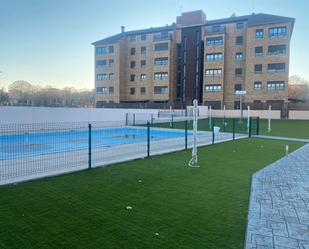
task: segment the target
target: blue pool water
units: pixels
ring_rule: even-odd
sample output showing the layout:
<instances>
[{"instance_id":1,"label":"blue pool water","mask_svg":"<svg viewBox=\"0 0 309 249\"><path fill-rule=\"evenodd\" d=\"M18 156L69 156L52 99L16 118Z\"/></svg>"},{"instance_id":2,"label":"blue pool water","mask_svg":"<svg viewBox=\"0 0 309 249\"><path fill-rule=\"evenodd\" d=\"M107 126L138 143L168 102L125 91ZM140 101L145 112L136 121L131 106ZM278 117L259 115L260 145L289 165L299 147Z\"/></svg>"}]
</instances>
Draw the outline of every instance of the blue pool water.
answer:
<instances>
[{"instance_id":1,"label":"blue pool water","mask_svg":"<svg viewBox=\"0 0 309 249\"><path fill-rule=\"evenodd\" d=\"M88 149L88 130L59 131L35 133L23 133L11 135L6 135L0 136L0 160L4 160L28 157L47 154L84 150ZM147 141L147 129L143 128L133 128L126 127L122 128L96 129L92 129L92 148L97 148L110 147L123 144L130 144ZM184 137L185 133L180 131L167 130L161 129L155 129L151 128L150 135L152 141L180 137Z\"/></svg>"}]
</instances>

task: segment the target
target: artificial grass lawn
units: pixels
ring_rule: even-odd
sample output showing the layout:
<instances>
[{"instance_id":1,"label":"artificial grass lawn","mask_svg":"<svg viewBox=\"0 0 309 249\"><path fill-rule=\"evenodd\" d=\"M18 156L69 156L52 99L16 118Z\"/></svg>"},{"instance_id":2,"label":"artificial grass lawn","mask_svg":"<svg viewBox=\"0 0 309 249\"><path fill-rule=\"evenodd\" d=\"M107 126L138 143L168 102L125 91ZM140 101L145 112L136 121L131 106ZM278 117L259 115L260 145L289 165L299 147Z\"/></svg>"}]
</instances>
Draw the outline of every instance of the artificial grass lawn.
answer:
<instances>
[{"instance_id":1,"label":"artificial grass lawn","mask_svg":"<svg viewBox=\"0 0 309 249\"><path fill-rule=\"evenodd\" d=\"M285 119L277 120L272 120L271 123L271 128L272 128L271 132L268 132L268 120L264 119L260 120L260 134L264 135L275 136L279 136L295 138L300 138L309 139L309 121L307 120L283 120Z\"/></svg>"},{"instance_id":2,"label":"artificial grass lawn","mask_svg":"<svg viewBox=\"0 0 309 249\"><path fill-rule=\"evenodd\" d=\"M44 248L67 249L71 248L138 249L158 248L171 249L176 248L187 249L210 248L214 249L243 248L251 174L284 155L285 144L289 144L292 151L303 143L258 139L245 139L199 148L199 168L191 168L187 166L191 151L185 151L173 153L142 160L137 160L108 167L14 185L0 187L0 248ZM132 206L133 210L126 210L125 206Z\"/></svg>"},{"instance_id":3,"label":"artificial grass lawn","mask_svg":"<svg viewBox=\"0 0 309 249\"><path fill-rule=\"evenodd\" d=\"M271 132L268 132L268 119L260 119L260 123L259 132L260 135L277 136L287 137L294 138L298 138L309 139L309 120L286 120L282 119L278 120L273 119L271 122ZM232 119L226 119L226 128L222 128L224 123L223 118L213 118L212 120L215 126L219 126L221 131L232 132L233 128ZM235 125L235 129L236 133L247 133L247 120L245 117L240 124L239 119L236 119ZM203 130L210 131L209 124L209 119L202 119L198 121L198 130ZM185 129L185 123L182 121L172 123L174 128L181 129ZM257 127L256 118L254 118L252 124L252 134L256 136ZM154 124L154 126L159 127L170 127L169 123L161 123L157 124ZM188 123L188 129L192 129L192 121Z\"/></svg>"}]
</instances>

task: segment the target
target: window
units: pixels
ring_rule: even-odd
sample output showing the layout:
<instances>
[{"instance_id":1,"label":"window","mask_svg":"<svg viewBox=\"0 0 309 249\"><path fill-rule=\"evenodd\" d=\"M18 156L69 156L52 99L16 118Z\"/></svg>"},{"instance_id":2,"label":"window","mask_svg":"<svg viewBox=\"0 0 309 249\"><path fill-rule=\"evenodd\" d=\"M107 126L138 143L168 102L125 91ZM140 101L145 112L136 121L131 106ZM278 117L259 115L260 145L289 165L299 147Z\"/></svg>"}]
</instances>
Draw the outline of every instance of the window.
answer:
<instances>
[{"instance_id":1,"label":"window","mask_svg":"<svg viewBox=\"0 0 309 249\"><path fill-rule=\"evenodd\" d=\"M154 89L154 94L167 94L168 92L168 87L166 86L155 86Z\"/></svg>"},{"instance_id":2,"label":"window","mask_svg":"<svg viewBox=\"0 0 309 249\"><path fill-rule=\"evenodd\" d=\"M238 76L242 76L242 68L236 68L235 71L235 75Z\"/></svg>"},{"instance_id":3,"label":"window","mask_svg":"<svg viewBox=\"0 0 309 249\"><path fill-rule=\"evenodd\" d=\"M263 56L263 47L262 46L260 47L255 47L255 55L256 57Z\"/></svg>"},{"instance_id":4,"label":"window","mask_svg":"<svg viewBox=\"0 0 309 249\"><path fill-rule=\"evenodd\" d=\"M130 63L130 67L131 69L135 68L135 61L131 61Z\"/></svg>"},{"instance_id":5,"label":"window","mask_svg":"<svg viewBox=\"0 0 309 249\"><path fill-rule=\"evenodd\" d=\"M159 73L154 73L154 79L157 80L167 80L168 78L168 73L166 72L157 72Z\"/></svg>"},{"instance_id":6,"label":"window","mask_svg":"<svg viewBox=\"0 0 309 249\"><path fill-rule=\"evenodd\" d=\"M168 65L168 57L163 57L161 58L155 58L154 63L156 66L167 65Z\"/></svg>"},{"instance_id":7,"label":"window","mask_svg":"<svg viewBox=\"0 0 309 249\"><path fill-rule=\"evenodd\" d=\"M212 38L207 38L206 41L206 45L208 46L223 45L223 38L221 37L216 37Z\"/></svg>"},{"instance_id":8,"label":"window","mask_svg":"<svg viewBox=\"0 0 309 249\"><path fill-rule=\"evenodd\" d=\"M222 69L208 69L206 70L205 71L205 76L208 77L218 77L222 76Z\"/></svg>"},{"instance_id":9,"label":"window","mask_svg":"<svg viewBox=\"0 0 309 249\"><path fill-rule=\"evenodd\" d=\"M135 95L135 88L130 88L130 95Z\"/></svg>"},{"instance_id":10,"label":"window","mask_svg":"<svg viewBox=\"0 0 309 249\"><path fill-rule=\"evenodd\" d=\"M110 59L109 62L109 67L114 67L114 59Z\"/></svg>"},{"instance_id":11,"label":"window","mask_svg":"<svg viewBox=\"0 0 309 249\"><path fill-rule=\"evenodd\" d=\"M108 52L107 51L106 47L97 47L96 49L96 53L99 55L104 55Z\"/></svg>"},{"instance_id":12,"label":"window","mask_svg":"<svg viewBox=\"0 0 309 249\"><path fill-rule=\"evenodd\" d=\"M255 34L256 39L263 39L264 35L264 30L262 29L256 29Z\"/></svg>"},{"instance_id":13,"label":"window","mask_svg":"<svg viewBox=\"0 0 309 249\"><path fill-rule=\"evenodd\" d=\"M114 92L114 87L109 87L109 94L113 94Z\"/></svg>"},{"instance_id":14,"label":"window","mask_svg":"<svg viewBox=\"0 0 309 249\"><path fill-rule=\"evenodd\" d=\"M132 42L136 41L136 36L135 35L131 35L130 38L131 43Z\"/></svg>"},{"instance_id":15,"label":"window","mask_svg":"<svg viewBox=\"0 0 309 249\"><path fill-rule=\"evenodd\" d=\"M270 91L275 91L284 90L284 81L268 81L267 84L267 90Z\"/></svg>"},{"instance_id":16,"label":"window","mask_svg":"<svg viewBox=\"0 0 309 249\"><path fill-rule=\"evenodd\" d=\"M243 29L244 27L244 23L240 22L241 23L236 23L236 29Z\"/></svg>"},{"instance_id":17,"label":"window","mask_svg":"<svg viewBox=\"0 0 309 249\"><path fill-rule=\"evenodd\" d=\"M106 66L106 60L99 60L97 61L96 62L96 67L98 68L102 68Z\"/></svg>"},{"instance_id":18,"label":"window","mask_svg":"<svg viewBox=\"0 0 309 249\"><path fill-rule=\"evenodd\" d=\"M142 80L140 81L145 81L146 79L146 74L141 74L140 79Z\"/></svg>"},{"instance_id":19,"label":"window","mask_svg":"<svg viewBox=\"0 0 309 249\"><path fill-rule=\"evenodd\" d=\"M219 61L223 59L223 57L222 53L212 53L210 54L206 54L206 61Z\"/></svg>"},{"instance_id":20,"label":"window","mask_svg":"<svg viewBox=\"0 0 309 249\"><path fill-rule=\"evenodd\" d=\"M107 74L97 74L96 77L98 81L102 81L107 79Z\"/></svg>"},{"instance_id":21,"label":"window","mask_svg":"<svg viewBox=\"0 0 309 249\"><path fill-rule=\"evenodd\" d=\"M262 89L262 82L254 82L254 90L258 91Z\"/></svg>"},{"instance_id":22,"label":"window","mask_svg":"<svg viewBox=\"0 0 309 249\"><path fill-rule=\"evenodd\" d=\"M130 76L130 81L133 82L135 81L135 76L136 75L132 74Z\"/></svg>"},{"instance_id":23,"label":"window","mask_svg":"<svg viewBox=\"0 0 309 249\"><path fill-rule=\"evenodd\" d=\"M134 47L130 49L130 55L135 55L136 53L136 47L135 49Z\"/></svg>"},{"instance_id":24,"label":"window","mask_svg":"<svg viewBox=\"0 0 309 249\"><path fill-rule=\"evenodd\" d=\"M242 85L240 84L236 84L235 83L234 88L235 93L237 91L241 91L242 89Z\"/></svg>"},{"instance_id":25,"label":"window","mask_svg":"<svg viewBox=\"0 0 309 249\"><path fill-rule=\"evenodd\" d=\"M235 54L235 60L239 61L243 60L243 53L241 52L239 52Z\"/></svg>"},{"instance_id":26,"label":"window","mask_svg":"<svg viewBox=\"0 0 309 249\"><path fill-rule=\"evenodd\" d=\"M153 40L155 41L166 40L170 38L169 32L167 31L162 31L162 32L154 34L153 36Z\"/></svg>"},{"instance_id":27,"label":"window","mask_svg":"<svg viewBox=\"0 0 309 249\"><path fill-rule=\"evenodd\" d=\"M107 93L108 91L107 87L97 87L96 89L96 93L103 94L103 93Z\"/></svg>"},{"instance_id":28,"label":"window","mask_svg":"<svg viewBox=\"0 0 309 249\"><path fill-rule=\"evenodd\" d=\"M273 46L268 46L268 54L271 55L286 54L286 45L271 45Z\"/></svg>"},{"instance_id":29,"label":"window","mask_svg":"<svg viewBox=\"0 0 309 249\"><path fill-rule=\"evenodd\" d=\"M237 36L236 39L236 45L242 45L243 43L243 36Z\"/></svg>"},{"instance_id":30,"label":"window","mask_svg":"<svg viewBox=\"0 0 309 249\"><path fill-rule=\"evenodd\" d=\"M155 44L155 51L164 51L168 50L168 43L159 43Z\"/></svg>"},{"instance_id":31,"label":"window","mask_svg":"<svg viewBox=\"0 0 309 249\"><path fill-rule=\"evenodd\" d=\"M268 64L267 68L269 73L280 72L285 72L285 63L271 63L273 64Z\"/></svg>"},{"instance_id":32,"label":"window","mask_svg":"<svg viewBox=\"0 0 309 249\"><path fill-rule=\"evenodd\" d=\"M114 80L115 78L115 77L114 73L110 73L109 76L109 80Z\"/></svg>"},{"instance_id":33,"label":"window","mask_svg":"<svg viewBox=\"0 0 309 249\"><path fill-rule=\"evenodd\" d=\"M145 95L146 93L146 88L145 87L141 87L140 89L140 93L141 95Z\"/></svg>"},{"instance_id":34,"label":"window","mask_svg":"<svg viewBox=\"0 0 309 249\"><path fill-rule=\"evenodd\" d=\"M219 84L213 84L211 85L205 85L205 87L204 91L207 92L220 92L222 90L222 86Z\"/></svg>"},{"instance_id":35,"label":"window","mask_svg":"<svg viewBox=\"0 0 309 249\"><path fill-rule=\"evenodd\" d=\"M141 47L141 53L142 55L146 54L146 47Z\"/></svg>"},{"instance_id":36,"label":"window","mask_svg":"<svg viewBox=\"0 0 309 249\"><path fill-rule=\"evenodd\" d=\"M240 101L234 101L234 109L240 109Z\"/></svg>"},{"instance_id":37,"label":"window","mask_svg":"<svg viewBox=\"0 0 309 249\"><path fill-rule=\"evenodd\" d=\"M211 32L215 32L213 33L218 32L222 32L224 29L224 27L219 25L215 25L211 27Z\"/></svg>"},{"instance_id":38,"label":"window","mask_svg":"<svg viewBox=\"0 0 309 249\"><path fill-rule=\"evenodd\" d=\"M254 72L257 73L262 73L262 64L255 64L254 68Z\"/></svg>"},{"instance_id":39,"label":"window","mask_svg":"<svg viewBox=\"0 0 309 249\"><path fill-rule=\"evenodd\" d=\"M286 26L282 26L284 27L277 27L269 28L269 36L270 38L275 37L286 36L287 32L287 30Z\"/></svg>"},{"instance_id":40,"label":"window","mask_svg":"<svg viewBox=\"0 0 309 249\"><path fill-rule=\"evenodd\" d=\"M141 40L146 40L146 34L142 34L141 36Z\"/></svg>"},{"instance_id":41,"label":"window","mask_svg":"<svg viewBox=\"0 0 309 249\"><path fill-rule=\"evenodd\" d=\"M112 54L114 53L114 46L109 46L109 53Z\"/></svg>"},{"instance_id":42,"label":"window","mask_svg":"<svg viewBox=\"0 0 309 249\"><path fill-rule=\"evenodd\" d=\"M146 60L141 60L141 67L144 68L146 67Z\"/></svg>"}]
</instances>

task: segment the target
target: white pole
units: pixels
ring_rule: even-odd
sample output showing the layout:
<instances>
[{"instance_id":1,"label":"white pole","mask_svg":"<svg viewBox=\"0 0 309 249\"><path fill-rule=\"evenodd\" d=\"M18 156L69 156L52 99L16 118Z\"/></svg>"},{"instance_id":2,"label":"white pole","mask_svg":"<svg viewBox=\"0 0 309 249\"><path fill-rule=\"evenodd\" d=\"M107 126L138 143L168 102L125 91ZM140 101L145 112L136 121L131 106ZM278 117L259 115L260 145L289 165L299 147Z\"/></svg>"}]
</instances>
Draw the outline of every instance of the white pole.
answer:
<instances>
[{"instance_id":1,"label":"white pole","mask_svg":"<svg viewBox=\"0 0 309 249\"><path fill-rule=\"evenodd\" d=\"M285 150L286 157L289 153L289 145L286 145Z\"/></svg>"},{"instance_id":2,"label":"white pole","mask_svg":"<svg viewBox=\"0 0 309 249\"><path fill-rule=\"evenodd\" d=\"M269 105L268 116L268 132L271 132L271 105Z\"/></svg>"},{"instance_id":3,"label":"white pole","mask_svg":"<svg viewBox=\"0 0 309 249\"><path fill-rule=\"evenodd\" d=\"M198 166L197 165L198 160L197 151L197 134L198 116L198 101L195 99L193 102L193 141L192 156L191 160L190 160L188 165L192 167L200 167Z\"/></svg>"},{"instance_id":4,"label":"white pole","mask_svg":"<svg viewBox=\"0 0 309 249\"><path fill-rule=\"evenodd\" d=\"M212 114L212 108L213 107L209 106L209 128L211 128L211 124Z\"/></svg>"},{"instance_id":5,"label":"white pole","mask_svg":"<svg viewBox=\"0 0 309 249\"><path fill-rule=\"evenodd\" d=\"M247 107L248 109L247 113L248 111L247 116L247 130L249 134L249 130L250 116L250 106Z\"/></svg>"},{"instance_id":6,"label":"white pole","mask_svg":"<svg viewBox=\"0 0 309 249\"><path fill-rule=\"evenodd\" d=\"M242 121L243 115L242 101L242 95L240 95L240 121Z\"/></svg>"}]
</instances>

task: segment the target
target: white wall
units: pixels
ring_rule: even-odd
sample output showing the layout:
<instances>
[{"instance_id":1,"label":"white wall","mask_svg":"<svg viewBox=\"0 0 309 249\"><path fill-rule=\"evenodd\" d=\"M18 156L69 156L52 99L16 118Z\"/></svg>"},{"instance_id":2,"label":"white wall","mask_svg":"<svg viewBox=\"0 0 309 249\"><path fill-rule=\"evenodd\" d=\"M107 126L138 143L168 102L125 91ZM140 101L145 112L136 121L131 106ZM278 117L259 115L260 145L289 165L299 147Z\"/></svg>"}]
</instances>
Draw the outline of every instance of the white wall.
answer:
<instances>
[{"instance_id":1,"label":"white wall","mask_svg":"<svg viewBox=\"0 0 309 249\"><path fill-rule=\"evenodd\" d=\"M110 121L117 121L125 123L126 113L148 113L153 114L157 116L158 110L150 109L129 109L95 108L63 108L41 107L0 107L0 124L15 124L42 123L69 122Z\"/></svg>"},{"instance_id":2,"label":"white wall","mask_svg":"<svg viewBox=\"0 0 309 249\"><path fill-rule=\"evenodd\" d=\"M267 119L268 117L268 110L250 110L250 116L255 117L259 117L262 119ZM228 117L240 117L240 110L226 110L225 112L225 116ZM223 117L224 115L224 111L222 110L213 110L211 111L212 117ZM272 109L271 114L272 119L280 119L281 117L281 112L277 110L273 110ZM247 110L243 110L243 116L246 117L247 115Z\"/></svg>"},{"instance_id":3,"label":"white wall","mask_svg":"<svg viewBox=\"0 0 309 249\"><path fill-rule=\"evenodd\" d=\"M309 111L289 111L289 119L296 120L309 120Z\"/></svg>"}]
</instances>

